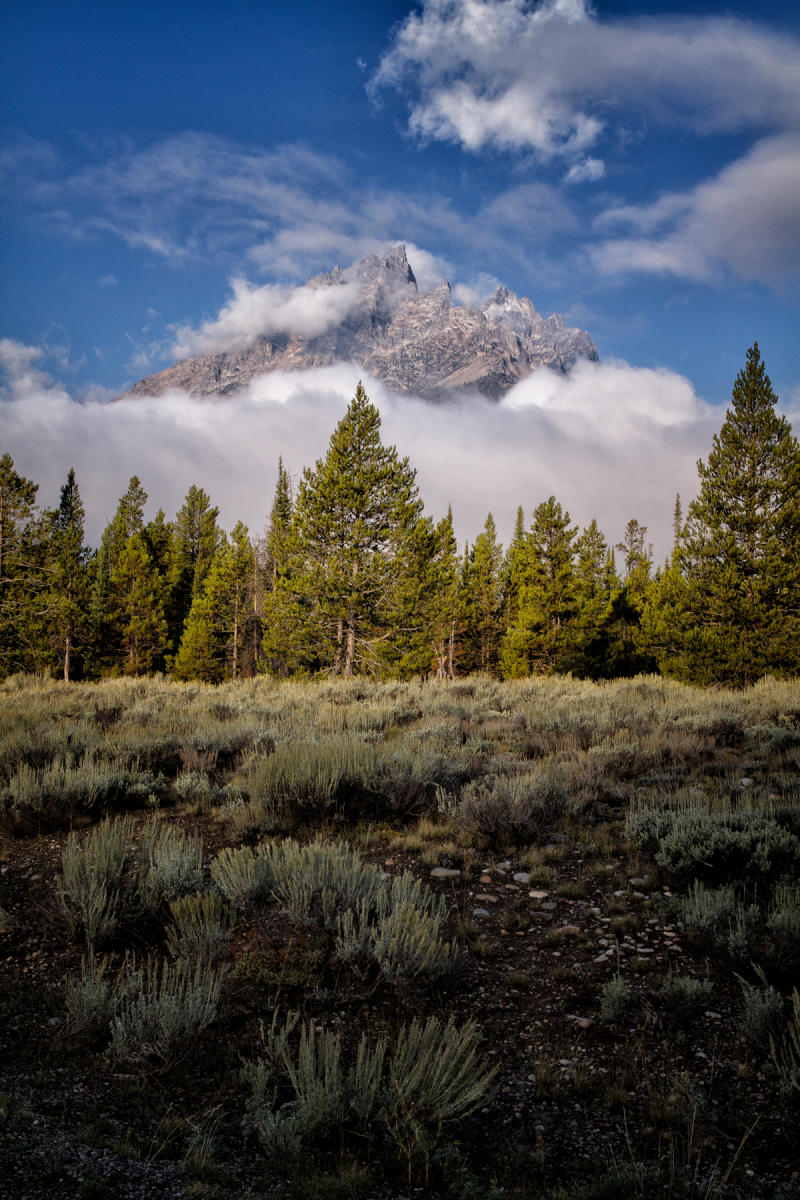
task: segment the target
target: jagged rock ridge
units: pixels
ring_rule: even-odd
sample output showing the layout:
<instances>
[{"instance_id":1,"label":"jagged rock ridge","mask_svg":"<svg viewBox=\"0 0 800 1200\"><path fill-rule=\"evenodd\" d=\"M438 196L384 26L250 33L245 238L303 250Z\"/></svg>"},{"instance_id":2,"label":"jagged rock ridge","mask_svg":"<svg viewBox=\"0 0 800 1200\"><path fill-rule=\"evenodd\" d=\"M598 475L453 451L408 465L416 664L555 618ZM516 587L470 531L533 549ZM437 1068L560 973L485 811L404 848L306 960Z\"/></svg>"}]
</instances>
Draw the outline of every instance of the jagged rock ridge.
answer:
<instances>
[{"instance_id":1,"label":"jagged rock ridge","mask_svg":"<svg viewBox=\"0 0 800 1200\"><path fill-rule=\"evenodd\" d=\"M136 384L127 394L154 396L176 387L197 395L234 393L256 376L271 370L295 371L344 361L354 362L394 391L442 400L455 390L474 389L497 400L511 386L542 365L565 373L579 357L597 361L597 350L586 331L566 327L558 313L543 319L531 301L500 286L480 307L453 305L448 282L426 292L419 292L404 246L397 246L382 259L371 254L345 270L338 269L311 279L310 288L335 287L356 281L361 287L358 303L336 327L319 336L306 338L283 335L259 338L249 349L189 358Z\"/></svg>"}]
</instances>

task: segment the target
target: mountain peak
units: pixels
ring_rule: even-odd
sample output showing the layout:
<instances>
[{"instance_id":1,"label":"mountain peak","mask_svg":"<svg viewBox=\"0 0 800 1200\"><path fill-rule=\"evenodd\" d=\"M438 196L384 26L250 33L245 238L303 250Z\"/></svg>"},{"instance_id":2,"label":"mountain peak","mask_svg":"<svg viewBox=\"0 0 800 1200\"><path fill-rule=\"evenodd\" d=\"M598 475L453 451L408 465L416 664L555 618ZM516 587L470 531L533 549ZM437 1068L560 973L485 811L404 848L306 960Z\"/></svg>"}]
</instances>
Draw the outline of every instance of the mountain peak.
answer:
<instances>
[{"instance_id":1,"label":"mountain peak","mask_svg":"<svg viewBox=\"0 0 800 1200\"><path fill-rule=\"evenodd\" d=\"M358 284L354 297L351 288L344 307L333 305L327 331L307 337L288 329L256 337L250 348L190 358L136 384L128 395L158 395L174 387L199 395L231 393L247 385L255 376L273 370L299 370L341 362L352 362L396 392L413 394L436 400L469 388L496 400L515 383L542 365L565 373L579 357L597 360L597 351L587 332L566 328L558 314L544 320L531 301L500 285L480 307L453 306L449 282L444 281L430 291L420 292L404 244L396 244L380 256L370 253L349 267L316 276L309 283L309 289Z\"/></svg>"}]
</instances>

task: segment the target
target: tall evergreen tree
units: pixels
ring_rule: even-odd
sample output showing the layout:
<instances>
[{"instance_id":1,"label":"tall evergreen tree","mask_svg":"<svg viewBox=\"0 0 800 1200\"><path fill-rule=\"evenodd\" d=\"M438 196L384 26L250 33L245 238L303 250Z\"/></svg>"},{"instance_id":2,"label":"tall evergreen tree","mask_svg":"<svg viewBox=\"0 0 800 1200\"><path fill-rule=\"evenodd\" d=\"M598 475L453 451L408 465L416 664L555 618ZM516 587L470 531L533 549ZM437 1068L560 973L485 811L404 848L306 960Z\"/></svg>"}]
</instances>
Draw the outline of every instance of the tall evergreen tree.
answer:
<instances>
[{"instance_id":1,"label":"tall evergreen tree","mask_svg":"<svg viewBox=\"0 0 800 1200\"><path fill-rule=\"evenodd\" d=\"M619 582L614 563L614 557L594 518L575 541L575 617L568 662L569 668L578 675L593 678L606 677L613 672L609 639L609 622L612 599L619 590Z\"/></svg>"},{"instance_id":2,"label":"tall evergreen tree","mask_svg":"<svg viewBox=\"0 0 800 1200\"><path fill-rule=\"evenodd\" d=\"M142 533L136 533L127 542L122 550L110 580L110 593L116 642L109 648L114 664L120 666L125 674L140 675L162 668L167 647L167 625L164 613L165 582L156 570Z\"/></svg>"},{"instance_id":3,"label":"tall evergreen tree","mask_svg":"<svg viewBox=\"0 0 800 1200\"><path fill-rule=\"evenodd\" d=\"M452 510L449 506L447 515L436 525L434 554L432 559L433 583L433 598L429 634L433 655L434 672L437 679L452 679L454 675L454 657L458 615L459 558L453 523Z\"/></svg>"},{"instance_id":4,"label":"tall evergreen tree","mask_svg":"<svg viewBox=\"0 0 800 1200\"><path fill-rule=\"evenodd\" d=\"M384 447L380 438L380 416L359 383L354 399L331 437L326 458L305 471L297 495L286 572L277 578L265 633L265 655L274 660L276 633L291 625L296 634L303 629L302 642L312 636L316 664L306 648L302 655L306 669L318 666L344 676L378 669L383 642L392 634L388 619L404 567L413 556L412 536L421 512L414 471L393 447Z\"/></svg>"},{"instance_id":5,"label":"tall evergreen tree","mask_svg":"<svg viewBox=\"0 0 800 1200\"><path fill-rule=\"evenodd\" d=\"M83 542L85 513L74 472L72 467L61 491L59 507L49 514L49 534L47 564L47 587L46 610L51 636L56 647L65 682L70 680L74 655L82 644L88 628L87 606L89 597L89 578L87 568L90 552Z\"/></svg>"},{"instance_id":6,"label":"tall evergreen tree","mask_svg":"<svg viewBox=\"0 0 800 1200\"><path fill-rule=\"evenodd\" d=\"M252 617L251 591L253 575L253 549L246 526L239 522L229 538L225 538L218 549L206 578L202 592L195 599L186 622L180 648L175 661L174 672L179 679L198 678L210 682L239 678L248 641L247 635Z\"/></svg>"},{"instance_id":7,"label":"tall evergreen tree","mask_svg":"<svg viewBox=\"0 0 800 1200\"><path fill-rule=\"evenodd\" d=\"M570 526L570 516L552 495L535 509L529 537L527 562L520 592L517 618L505 638L501 652L501 665L505 677L519 677L534 673L568 669L576 605L574 563L574 541L577 530Z\"/></svg>"},{"instance_id":8,"label":"tall evergreen tree","mask_svg":"<svg viewBox=\"0 0 800 1200\"><path fill-rule=\"evenodd\" d=\"M524 525L524 512L522 506L518 506L515 521L514 532L505 554L502 571L502 631L504 636L515 622L518 614L520 589L524 577L527 558L527 535Z\"/></svg>"},{"instance_id":9,"label":"tall evergreen tree","mask_svg":"<svg viewBox=\"0 0 800 1200\"><path fill-rule=\"evenodd\" d=\"M501 630L502 570L503 559L502 546L498 543L493 515L489 512L483 528L468 554L462 578L460 602L461 624L459 664L461 670L490 672L496 669Z\"/></svg>"},{"instance_id":10,"label":"tall evergreen tree","mask_svg":"<svg viewBox=\"0 0 800 1200\"><path fill-rule=\"evenodd\" d=\"M123 554L131 539L142 534L144 527L144 510L148 497L136 475L130 478L126 491L120 499L114 515L104 529L92 573L92 586L88 618L88 642L85 656L87 673L94 677L119 669L124 653L122 647L122 608L114 587L114 579ZM142 547L153 568L145 542Z\"/></svg>"},{"instance_id":11,"label":"tall evergreen tree","mask_svg":"<svg viewBox=\"0 0 800 1200\"><path fill-rule=\"evenodd\" d=\"M732 400L719 434L715 435L707 462L699 461L700 493L690 505L671 571L665 572L647 610L646 629L663 670L697 682L751 683L766 672L793 673L800 670L800 448L788 421L774 411L777 401L757 344L753 345L733 387Z\"/></svg>"},{"instance_id":12,"label":"tall evergreen tree","mask_svg":"<svg viewBox=\"0 0 800 1200\"><path fill-rule=\"evenodd\" d=\"M281 457L279 457L276 486L266 534L266 573L268 586L272 587L279 573L283 571L287 564L292 525L293 511L290 477Z\"/></svg>"},{"instance_id":13,"label":"tall evergreen tree","mask_svg":"<svg viewBox=\"0 0 800 1200\"><path fill-rule=\"evenodd\" d=\"M168 594L166 608L170 639L176 646L180 641L184 625L194 600L200 596L220 541L220 533L217 526L218 508L212 505L209 495L201 488L193 484L189 489L184 501L175 518Z\"/></svg>"},{"instance_id":14,"label":"tall evergreen tree","mask_svg":"<svg viewBox=\"0 0 800 1200\"><path fill-rule=\"evenodd\" d=\"M0 456L0 675L37 666L36 651L41 638L39 595L43 580L42 528L36 504L37 484L21 476L15 469L12 457L7 453Z\"/></svg>"},{"instance_id":15,"label":"tall evergreen tree","mask_svg":"<svg viewBox=\"0 0 800 1200\"><path fill-rule=\"evenodd\" d=\"M613 595L607 626L609 645L609 660L614 676L628 676L654 670L656 663L645 644L645 639L640 629L641 619L651 590L652 545L646 543L647 528L634 518L628 521L623 538L614 548L624 553L624 575L622 584Z\"/></svg>"}]
</instances>

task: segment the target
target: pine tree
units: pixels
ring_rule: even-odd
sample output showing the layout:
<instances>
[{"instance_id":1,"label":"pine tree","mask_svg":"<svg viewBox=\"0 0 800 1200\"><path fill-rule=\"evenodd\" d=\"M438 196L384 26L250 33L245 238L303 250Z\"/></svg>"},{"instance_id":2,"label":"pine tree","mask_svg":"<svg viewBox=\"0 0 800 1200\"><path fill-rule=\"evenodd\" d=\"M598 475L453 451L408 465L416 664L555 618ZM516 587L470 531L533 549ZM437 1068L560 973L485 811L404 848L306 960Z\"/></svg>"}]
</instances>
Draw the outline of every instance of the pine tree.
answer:
<instances>
[{"instance_id":1,"label":"pine tree","mask_svg":"<svg viewBox=\"0 0 800 1200\"><path fill-rule=\"evenodd\" d=\"M575 541L575 618L568 663L570 669L579 676L594 678L608 677L613 672L609 642L609 623L612 600L620 586L614 563L614 557L594 518Z\"/></svg>"},{"instance_id":2,"label":"pine tree","mask_svg":"<svg viewBox=\"0 0 800 1200\"><path fill-rule=\"evenodd\" d=\"M499 643L501 635L502 566L503 560L502 546L497 542L496 528L493 516L489 512L482 530L468 554L461 586L461 627L459 665L462 670L490 672L496 670Z\"/></svg>"},{"instance_id":3,"label":"pine tree","mask_svg":"<svg viewBox=\"0 0 800 1200\"><path fill-rule=\"evenodd\" d=\"M429 637L433 655L433 665L436 679L452 679L454 675L454 659L458 614L459 556L453 524L452 510L449 506L447 516L436 525L434 551L431 563L433 575L433 598L431 618L429 625Z\"/></svg>"},{"instance_id":4,"label":"pine tree","mask_svg":"<svg viewBox=\"0 0 800 1200\"><path fill-rule=\"evenodd\" d=\"M524 526L524 514L522 506L518 506L516 514L514 532L505 555L502 572L502 617L503 633L505 636L516 620L519 607L519 594L524 575L527 558L527 536Z\"/></svg>"},{"instance_id":5,"label":"pine tree","mask_svg":"<svg viewBox=\"0 0 800 1200\"><path fill-rule=\"evenodd\" d=\"M706 462L699 461L700 493L690 506L674 559L674 571L665 573L648 614L647 631L663 669L695 682L724 682L740 686L754 681L766 672L789 673L800 671L800 448L788 421L775 412L777 399L755 343L733 387L731 406Z\"/></svg>"},{"instance_id":6,"label":"pine tree","mask_svg":"<svg viewBox=\"0 0 800 1200\"><path fill-rule=\"evenodd\" d=\"M56 646L65 682L70 682L74 652L82 645L88 626L87 607L89 596L89 579L87 566L91 551L83 544L85 513L74 472L72 467L61 491L59 507L50 513L47 568L47 618L51 636Z\"/></svg>"},{"instance_id":7,"label":"pine tree","mask_svg":"<svg viewBox=\"0 0 800 1200\"><path fill-rule=\"evenodd\" d=\"M389 618L401 574L413 557L412 537L421 512L414 472L394 447L383 447L380 438L380 416L359 383L353 401L331 437L326 458L305 471L298 490L285 574L277 577L266 622L265 653L269 660L275 656L275 633L293 627L293 645L279 652L294 655L293 666L308 669L322 668L347 677L357 672L378 670L383 643L391 632Z\"/></svg>"},{"instance_id":8,"label":"pine tree","mask_svg":"<svg viewBox=\"0 0 800 1200\"><path fill-rule=\"evenodd\" d=\"M109 648L113 657L126 674L142 675L162 667L167 644L167 624L164 615L164 601L165 581L157 574L142 533L136 533L126 542L109 582L114 623L118 636L118 643Z\"/></svg>"},{"instance_id":9,"label":"pine tree","mask_svg":"<svg viewBox=\"0 0 800 1200\"><path fill-rule=\"evenodd\" d=\"M569 513L563 511L559 502L552 496L534 510L523 580L520 588L518 616L504 640L501 652L502 671L506 677L519 677L534 673L568 669L576 605L574 563L574 541L577 530L571 527Z\"/></svg>"},{"instance_id":10,"label":"pine tree","mask_svg":"<svg viewBox=\"0 0 800 1200\"><path fill-rule=\"evenodd\" d=\"M646 544L647 527L640 524L636 517L627 522L623 538L614 548L624 553L624 575L622 585L614 592L606 625L609 645L609 659L615 676L628 676L653 671L657 664L648 649L640 629L642 616L651 590L652 545Z\"/></svg>"},{"instance_id":11,"label":"pine tree","mask_svg":"<svg viewBox=\"0 0 800 1200\"><path fill-rule=\"evenodd\" d=\"M286 569L292 524L293 512L290 477L281 457L279 457L277 480L266 536L266 573L268 586L273 587L278 574Z\"/></svg>"},{"instance_id":12,"label":"pine tree","mask_svg":"<svg viewBox=\"0 0 800 1200\"><path fill-rule=\"evenodd\" d=\"M176 645L180 642L184 625L194 600L200 596L220 541L220 533L217 526L218 508L212 505L209 495L202 489L193 484L189 489L184 501L175 518L168 593L166 607L170 639Z\"/></svg>"},{"instance_id":13,"label":"pine tree","mask_svg":"<svg viewBox=\"0 0 800 1200\"><path fill-rule=\"evenodd\" d=\"M85 657L86 674L95 677L119 669L124 653L122 646L122 606L114 588L115 575L123 554L131 539L142 535L144 528L144 510L148 497L136 475L130 478L126 491L120 499L113 517L105 527L91 573L92 579L88 618L88 641ZM150 559L144 542L142 548Z\"/></svg>"},{"instance_id":14,"label":"pine tree","mask_svg":"<svg viewBox=\"0 0 800 1200\"><path fill-rule=\"evenodd\" d=\"M37 666L37 650L42 638L39 595L42 588L44 563L42 526L36 504L37 484L19 475L9 454L0 456L0 675L19 670L30 670Z\"/></svg>"}]
</instances>

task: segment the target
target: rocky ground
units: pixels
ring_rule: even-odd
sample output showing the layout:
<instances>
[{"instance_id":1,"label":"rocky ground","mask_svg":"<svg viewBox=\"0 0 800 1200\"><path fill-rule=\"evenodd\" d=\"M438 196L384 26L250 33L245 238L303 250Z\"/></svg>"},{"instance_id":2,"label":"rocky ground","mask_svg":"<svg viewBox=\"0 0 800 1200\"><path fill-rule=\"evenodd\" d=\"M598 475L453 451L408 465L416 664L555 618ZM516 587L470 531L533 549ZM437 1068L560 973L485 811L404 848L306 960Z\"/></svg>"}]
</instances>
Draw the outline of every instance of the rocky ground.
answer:
<instances>
[{"instance_id":1,"label":"rocky ground","mask_svg":"<svg viewBox=\"0 0 800 1200\"><path fill-rule=\"evenodd\" d=\"M375 1164L353 1152L321 1155L288 1181L268 1168L241 1130L245 1099L237 1075L239 1054L252 1051L258 1021L277 992L321 1023L340 1028L390 1021L399 1009L397 996L320 977L311 946L264 917L239 928L231 951L225 1003L216 1024L169 1075L145 1079L116 1073L99 1050L71 1036L65 1020L63 977L80 965L81 947L70 943L53 894L66 833L4 839L0 851L0 904L8 916L0 939L0 1195L17 1197L223 1197L322 1196L667 1197L732 1197L750 1200L787 1200L800 1194L796 1154L797 1108L781 1092L767 1052L742 1038L741 988L729 967L709 957L681 923L677 894L620 837L614 826L554 830L535 851L502 857L473 851L463 855L428 821L417 837L383 828L356 834L362 855L392 874L408 868L448 896L461 951L457 974L435 1001L439 1010L479 1021L489 1057L498 1067L497 1094L432 1155L425 1178L407 1179L402 1163ZM699 1008L669 1009L658 992L670 974L711 980L711 991ZM171 818L203 833L207 858L227 841L214 817L175 812ZM427 998L406 995L399 1004L408 1015L426 1009ZM613 1004L607 988L618 977L628 991Z\"/></svg>"}]
</instances>

